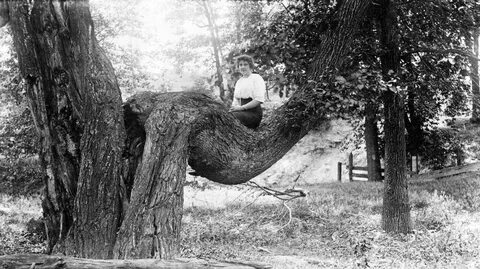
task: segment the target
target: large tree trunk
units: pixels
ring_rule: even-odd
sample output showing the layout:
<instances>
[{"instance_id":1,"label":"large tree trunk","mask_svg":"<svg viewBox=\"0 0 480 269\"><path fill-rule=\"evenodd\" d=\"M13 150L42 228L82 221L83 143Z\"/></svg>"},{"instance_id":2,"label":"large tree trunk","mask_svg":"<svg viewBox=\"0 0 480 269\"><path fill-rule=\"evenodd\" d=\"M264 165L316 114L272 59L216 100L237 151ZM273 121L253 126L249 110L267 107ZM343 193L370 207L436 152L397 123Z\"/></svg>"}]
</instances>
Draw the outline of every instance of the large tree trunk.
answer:
<instances>
[{"instance_id":1,"label":"large tree trunk","mask_svg":"<svg viewBox=\"0 0 480 269\"><path fill-rule=\"evenodd\" d=\"M385 122L384 126L385 138L385 176L384 193L382 217L382 226L385 231L390 232L411 232L410 210L408 196L408 187L406 173L406 152L405 133L404 110L404 102L401 94L394 89L390 89L384 93L384 98ZM396 16L395 7L390 0L382 0L381 3L382 14L380 18L380 41L385 53L381 57L382 67L385 79L388 81L391 73L395 74L398 72L400 63L399 54Z\"/></svg>"},{"instance_id":2,"label":"large tree trunk","mask_svg":"<svg viewBox=\"0 0 480 269\"><path fill-rule=\"evenodd\" d=\"M45 193L42 205L48 231L50 251L55 246L55 251L86 257L111 258L122 211L120 196L121 155L123 148L125 132L123 127L120 93L112 67L99 47L95 38L87 1L44 1L10 1L4 2L8 7L11 29L22 75L26 79L28 99L40 140L40 158L47 175L45 179Z\"/></svg>"},{"instance_id":3,"label":"large tree trunk","mask_svg":"<svg viewBox=\"0 0 480 269\"><path fill-rule=\"evenodd\" d=\"M370 101L366 103L365 112L365 128L364 133L366 148L367 158L368 180L371 181L382 181L381 171L380 156L379 151L378 136L377 117L378 105Z\"/></svg>"},{"instance_id":4,"label":"large tree trunk","mask_svg":"<svg viewBox=\"0 0 480 269\"><path fill-rule=\"evenodd\" d=\"M82 257L106 258L113 256L122 258L171 257L175 252L179 237L183 198L183 187L187 160L197 174L223 184L237 184L245 182L264 171L279 159L312 128L326 119L322 92L317 88L324 72L339 67L348 52L358 25L370 3L366 0L345 0L340 3L327 26L309 74L310 83L294 94L286 104L277 110L255 131L247 129L230 115L225 106L201 94L189 93L155 94L147 93L134 96L124 108L128 135L124 148L124 132L120 103L120 93L110 65L95 39L87 1L35 1L32 8L29 1L12 1L7 2L16 47L23 76L27 78L29 98L41 140L43 163L48 172L44 211L48 222L52 244L59 250ZM122 194L130 200L122 223ZM121 171L126 175L125 181L127 193L123 193ZM125 159L122 164L121 155L123 149Z\"/></svg>"}]
</instances>

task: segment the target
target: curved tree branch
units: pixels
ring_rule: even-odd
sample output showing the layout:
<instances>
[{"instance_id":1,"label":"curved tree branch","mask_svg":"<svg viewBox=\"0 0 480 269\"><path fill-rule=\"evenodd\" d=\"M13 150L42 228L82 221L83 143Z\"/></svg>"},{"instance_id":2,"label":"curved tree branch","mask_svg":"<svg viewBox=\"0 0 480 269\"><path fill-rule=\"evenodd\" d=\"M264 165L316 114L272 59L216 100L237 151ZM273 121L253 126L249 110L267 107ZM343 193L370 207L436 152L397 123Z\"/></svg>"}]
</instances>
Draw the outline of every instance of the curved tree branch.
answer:
<instances>
[{"instance_id":1,"label":"curved tree branch","mask_svg":"<svg viewBox=\"0 0 480 269\"><path fill-rule=\"evenodd\" d=\"M337 10L333 17L335 22L326 32L318 47L318 54L309 73L310 82L294 94L286 104L275 110L261 125L257 130L251 130L242 125L230 114L225 106L205 95L193 92L159 93L148 92L135 95L124 106L127 132L128 140L136 145L127 145L127 149L136 149L127 153L129 166L136 169L134 179L127 178L127 182L133 182L130 204L119 232L114 251L115 258L144 257L170 258L176 251L181 222L181 213L183 201L183 188L186 170L186 159L197 175L224 184L238 184L246 182L267 169L280 159L291 147L320 122L327 120L327 109L322 105L325 103L315 81L320 81L325 71L338 69L347 54L359 23L370 4L370 0L345 0ZM138 146L144 144L143 150L138 150Z\"/></svg>"}]
</instances>

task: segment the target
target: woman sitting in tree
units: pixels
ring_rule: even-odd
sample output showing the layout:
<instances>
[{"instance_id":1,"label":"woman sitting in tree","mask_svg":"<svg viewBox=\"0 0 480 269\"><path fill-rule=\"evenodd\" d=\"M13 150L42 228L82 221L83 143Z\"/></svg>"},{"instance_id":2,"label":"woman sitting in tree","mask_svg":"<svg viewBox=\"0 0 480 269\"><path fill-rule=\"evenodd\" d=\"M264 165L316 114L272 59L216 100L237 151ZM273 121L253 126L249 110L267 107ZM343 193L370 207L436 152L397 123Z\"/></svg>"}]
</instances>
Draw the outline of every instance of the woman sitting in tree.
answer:
<instances>
[{"instance_id":1,"label":"woman sitting in tree","mask_svg":"<svg viewBox=\"0 0 480 269\"><path fill-rule=\"evenodd\" d=\"M265 91L266 89L265 82L259 74L251 73L254 67L253 58L247 55L242 55L237 58L237 67L242 75L242 77L236 82L235 87L232 106L230 110L237 119L239 119L242 124L249 128L257 128L261 121L263 113L261 105L265 100Z\"/></svg>"}]
</instances>

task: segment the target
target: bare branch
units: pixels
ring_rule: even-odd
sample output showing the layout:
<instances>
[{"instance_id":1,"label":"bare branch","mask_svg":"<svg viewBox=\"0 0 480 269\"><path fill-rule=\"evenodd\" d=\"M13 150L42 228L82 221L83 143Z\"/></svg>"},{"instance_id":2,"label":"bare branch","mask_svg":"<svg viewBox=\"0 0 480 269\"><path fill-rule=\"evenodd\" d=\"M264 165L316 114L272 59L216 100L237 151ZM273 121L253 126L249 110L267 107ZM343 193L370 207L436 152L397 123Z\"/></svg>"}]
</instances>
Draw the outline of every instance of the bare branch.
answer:
<instances>
[{"instance_id":1,"label":"bare branch","mask_svg":"<svg viewBox=\"0 0 480 269\"><path fill-rule=\"evenodd\" d=\"M290 12L283 2L284 1L280 1L285 10L292 19L294 19L294 16Z\"/></svg>"},{"instance_id":2,"label":"bare branch","mask_svg":"<svg viewBox=\"0 0 480 269\"><path fill-rule=\"evenodd\" d=\"M264 194L272 196L283 201L287 201L303 197L306 197L307 195L303 190L299 189L293 189L295 188L284 190L286 191L280 191L272 189L267 187L261 186L255 182L251 181L244 184L251 187L258 188L264 191Z\"/></svg>"},{"instance_id":3,"label":"bare branch","mask_svg":"<svg viewBox=\"0 0 480 269\"><path fill-rule=\"evenodd\" d=\"M289 215L289 219L287 223L279 229L278 230L277 232L287 227L289 227L287 226L291 223L292 219L292 212L291 208L287 205L286 201L282 204L288 209Z\"/></svg>"}]
</instances>

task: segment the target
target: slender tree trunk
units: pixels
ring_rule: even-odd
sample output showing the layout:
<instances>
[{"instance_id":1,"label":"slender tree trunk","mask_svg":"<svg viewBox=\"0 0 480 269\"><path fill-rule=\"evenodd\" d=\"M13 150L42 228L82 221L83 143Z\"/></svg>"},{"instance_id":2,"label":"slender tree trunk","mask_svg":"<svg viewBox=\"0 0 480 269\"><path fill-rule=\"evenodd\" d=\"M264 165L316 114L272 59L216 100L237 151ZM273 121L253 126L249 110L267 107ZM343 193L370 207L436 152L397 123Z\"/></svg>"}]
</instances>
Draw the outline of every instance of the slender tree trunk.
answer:
<instances>
[{"instance_id":1,"label":"slender tree trunk","mask_svg":"<svg viewBox=\"0 0 480 269\"><path fill-rule=\"evenodd\" d=\"M26 79L27 97L40 140L40 158L47 175L45 179L45 192L42 205L46 224L50 251L55 247L54 251L86 257L106 258L111 257L122 210L120 200L120 164L124 138L120 93L112 67L99 47L95 38L87 1L17 1L2 2L8 6L11 29L22 75Z\"/></svg>"},{"instance_id":2,"label":"slender tree trunk","mask_svg":"<svg viewBox=\"0 0 480 269\"><path fill-rule=\"evenodd\" d=\"M223 103L227 103L232 100L230 99L228 95L228 82L226 78L227 75L226 68L223 67L225 60L225 58L222 51L222 47L220 39L219 28L216 22L216 15L215 10L211 7L211 3L209 2L208 1L210 9L212 12L212 22L215 35L217 41L219 60L220 65L221 69L222 80L221 83L223 87L224 95L224 99L221 99L225 102Z\"/></svg>"},{"instance_id":3,"label":"slender tree trunk","mask_svg":"<svg viewBox=\"0 0 480 269\"><path fill-rule=\"evenodd\" d=\"M365 109L365 129L364 134L366 146L367 158L367 162L369 181L382 181L381 173L380 156L379 152L378 137L377 117L378 105L372 102L368 102Z\"/></svg>"},{"instance_id":4,"label":"slender tree trunk","mask_svg":"<svg viewBox=\"0 0 480 269\"><path fill-rule=\"evenodd\" d=\"M423 122L421 117L417 111L415 102L416 94L414 93L414 89L407 89L407 109L408 113L405 113L405 118L404 116L406 131L407 129L408 135L407 151L413 156L418 156L420 147L423 145L424 137L424 133L422 129Z\"/></svg>"},{"instance_id":5,"label":"slender tree trunk","mask_svg":"<svg viewBox=\"0 0 480 269\"><path fill-rule=\"evenodd\" d=\"M424 142L424 133L422 128L424 123L424 121L421 115L419 115L418 110L416 106L417 91L427 90L423 88L425 86L419 86L422 88L416 88L415 86L407 88L406 112L404 117L405 125L408 135L407 146L407 153L410 153L411 156L418 156L420 152L420 149ZM403 60L406 64L407 70L416 77L412 60L413 60L412 55L403 55Z\"/></svg>"},{"instance_id":6,"label":"slender tree trunk","mask_svg":"<svg viewBox=\"0 0 480 269\"><path fill-rule=\"evenodd\" d=\"M209 1L207 0L202 0L201 3L204 10L205 15L207 19L210 33L210 38L214 54L216 70L217 79L214 84L219 88L219 96L221 100L226 101L225 94L225 90L223 82L223 74L221 61L220 54L220 49L216 27L214 20L214 14Z\"/></svg>"},{"instance_id":7,"label":"slender tree trunk","mask_svg":"<svg viewBox=\"0 0 480 269\"><path fill-rule=\"evenodd\" d=\"M471 59L471 68L472 90L472 112L471 121L476 123L480 123L480 92L479 77L479 73L478 60L476 59ZM474 55L478 58L479 56L479 37L480 31L477 27L473 32L473 45Z\"/></svg>"},{"instance_id":8,"label":"slender tree trunk","mask_svg":"<svg viewBox=\"0 0 480 269\"><path fill-rule=\"evenodd\" d=\"M390 232L400 232L405 233L411 231L411 227L410 210L408 196L408 187L406 173L406 154L405 133L404 110L404 102L402 96L394 89L390 89L384 93L385 126L384 124L385 140L385 176L384 193L382 217L382 226L385 231ZM388 0L381 0L382 13L380 19L380 40L381 44L384 49L384 53L381 57L382 67L385 79L388 80L391 74L395 74L398 72L400 63L399 59L398 36L396 32L397 27L395 7L392 1Z\"/></svg>"}]
</instances>

